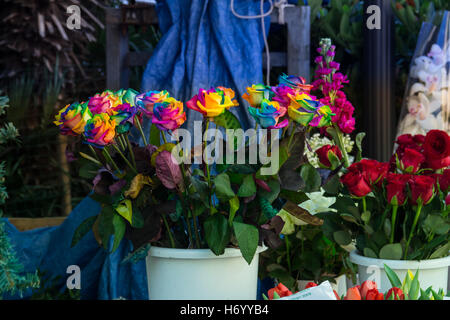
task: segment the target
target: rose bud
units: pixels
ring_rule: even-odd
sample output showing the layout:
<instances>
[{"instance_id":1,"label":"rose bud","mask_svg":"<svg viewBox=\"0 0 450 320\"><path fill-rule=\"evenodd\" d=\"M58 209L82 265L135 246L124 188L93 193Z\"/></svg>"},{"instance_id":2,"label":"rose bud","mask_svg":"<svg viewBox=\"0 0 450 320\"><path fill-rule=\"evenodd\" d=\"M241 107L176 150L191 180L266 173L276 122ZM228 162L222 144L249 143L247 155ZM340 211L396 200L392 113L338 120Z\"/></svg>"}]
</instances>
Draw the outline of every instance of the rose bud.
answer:
<instances>
[{"instance_id":1,"label":"rose bud","mask_svg":"<svg viewBox=\"0 0 450 320\"><path fill-rule=\"evenodd\" d=\"M424 204L428 204L432 199L434 195L434 184L435 182L433 178L428 176L412 176L408 183L411 189L411 201L414 206L420 203Z\"/></svg>"},{"instance_id":2,"label":"rose bud","mask_svg":"<svg viewBox=\"0 0 450 320\"><path fill-rule=\"evenodd\" d=\"M397 158L397 168L406 173L416 173L420 168L421 164L425 161L425 157L419 152L413 149L407 148L406 147L403 153L400 158L401 159Z\"/></svg>"},{"instance_id":3,"label":"rose bud","mask_svg":"<svg viewBox=\"0 0 450 320\"><path fill-rule=\"evenodd\" d=\"M388 203L392 205L400 206L406 203L407 196L406 191L406 187L407 183L411 177L410 175L401 174L389 173L387 177L386 191Z\"/></svg>"},{"instance_id":4,"label":"rose bud","mask_svg":"<svg viewBox=\"0 0 450 320\"><path fill-rule=\"evenodd\" d=\"M450 165L450 138L448 134L444 131L440 130L430 130L426 135L423 147L424 147L424 153L426 160L427 167L435 170L439 169L444 168Z\"/></svg>"},{"instance_id":5,"label":"rose bud","mask_svg":"<svg viewBox=\"0 0 450 320\"><path fill-rule=\"evenodd\" d=\"M361 173L356 171L349 171L341 177L341 181L348 189L353 196L358 197L363 197L370 193L372 190L370 186L366 181Z\"/></svg>"},{"instance_id":6,"label":"rose bud","mask_svg":"<svg viewBox=\"0 0 450 320\"><path fill-rule=\"evenodd\" d=\"M342 155L341 151L338 146L326 145L324 145L316 151L319 161L319 165L324 168L333 170L337 168L339 165L342 159Z\"/></svg>"}]
</instances>

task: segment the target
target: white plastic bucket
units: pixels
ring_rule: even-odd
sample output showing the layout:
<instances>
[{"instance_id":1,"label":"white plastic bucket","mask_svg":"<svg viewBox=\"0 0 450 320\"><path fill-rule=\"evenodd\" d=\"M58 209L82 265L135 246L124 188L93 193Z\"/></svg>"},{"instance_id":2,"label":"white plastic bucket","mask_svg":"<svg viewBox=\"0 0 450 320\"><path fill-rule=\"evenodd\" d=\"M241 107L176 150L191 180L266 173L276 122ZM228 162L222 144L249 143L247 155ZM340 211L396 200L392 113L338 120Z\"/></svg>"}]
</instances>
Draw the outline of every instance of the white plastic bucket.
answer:
<instances>
[{"instance_id":1,"label":"white plastic bucket","mask_svg":"<svg viewBox=\"0 0 450 320\"><path fill-rule=\"evenodd\" d=\"M179 249L152 247L146 259L147 276L149 296L149 300L257 300L257 288L259 253L265 251L267 247L258 247L250 266L244 259L239 249L231 248L226 248L223 255L217 256L209 249Z\"/></svg>"},{"instance_id":2,"label":"white plastic bucket","mask_svg":"<svg viewBox=\"0 0 450 320\"><path fill-rule=\"evenodd\" d=\"M359 284L367 280L371 280L376 282L380 292L385 293L392 287L384 269L384 264L390 267L397 275L403 284L407 271L410 270L414 275L417 269L419 271L419 279L420 287L425 290L431 285L435 291L438 291L441 287L446 293L448 281L448 268L450 265L450 256L442 258L417 261L418 260L388 260L371 258L359 255L355 250L350 253L350 261L358 265Z\"/></svg>"}]
</instances>

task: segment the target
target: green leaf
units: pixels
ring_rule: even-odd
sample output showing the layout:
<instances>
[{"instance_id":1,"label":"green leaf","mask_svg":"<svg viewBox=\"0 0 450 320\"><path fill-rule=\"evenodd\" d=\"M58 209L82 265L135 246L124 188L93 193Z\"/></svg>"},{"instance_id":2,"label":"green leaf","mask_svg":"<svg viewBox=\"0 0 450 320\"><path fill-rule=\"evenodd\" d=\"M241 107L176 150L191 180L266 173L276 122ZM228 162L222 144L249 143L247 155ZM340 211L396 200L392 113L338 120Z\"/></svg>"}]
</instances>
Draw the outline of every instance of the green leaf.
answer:
<instances>
[{"instance_id":1,"label":"green leaf","mask_svg":"<svg viewBox=\"0 0 450 320\"><path fill-rule=\"evenodd\" d=\"M384 268L387 276L390 282L392 287L402 288L402 284L400 280L396 274L390 267L385 264L384 263Z\"/></svg>"},{"instance_id":2,"label":"green leaf","mask_svg":"<svg viewBox=\"0 0 450 320\"><path fill-rule=\"evenodd\" d=\"M258 230L255 226L235 221L233 221L233 227L236 238L241 252L244 258L250 266L251 261L252 261L257 249L259 238L259 234Z\"/></svg>"},{"instance_id":3,"label":"green leaf","mask_svg":"<svg viewBox=\"0 0 450 320\"><path fill-rule=\"evenodd\" d=\"M366 211L362 213L361 216L361 220L367 224L370 220L371 215L370 211Z\"/></svg>"},{"instance_id":4,"label":"green leaf","mask_svg":"<svg viewBox=\"0 0 450 320\"><path fill-rule=\"evenodd\" d=\"M357 147L358 151L356 156L355 161L356 162L360 161L362 158L362 141L364 138L366 134L363 132L361 132L357 134L355 139L355 143Z\"/></svg>"},{"instance_id":5,"label":"green leaf","mask_svg":"<svg viewBox=\"0 0 450 320\"><path fill-rule=\"evenodd\" d=\"M134 228L142 228L144 225L144 220L142 215L140 211L136 206L133 211L132 220L131 226Z\"/></svg>"},{"instance_id":6,"label":"green leaf","mask_svg":"<svg viewBox=\"0 0 450 320\"><path fill-rule=\"evenodd\" d=\"M230 179L228 175L225 173L224 173L217 175L214 179L214 183L215 187L216 195L219 200L227 202L228 201L235 196L235 194L231 187Z\"/></svg>"},{"instance_id":7,"label":"green leaf","mask_svg":"<svg viewBox=\"0 0 450 320\"><path fill-rule=\"evenodd\" d=\"M159 147L161 144L161 138L160 131L156 126L156 125L151 124L150 133L150 144L155 145L153 146Z\"/></svg>"},{"instance_id":8,"label":"green leaf","mask_svg":"<svg viewBox=\"0 0 450 320\"><path fill-rule=\"evenodd\" d=\"M372 258L378 258L377 254L371 249L367 247L363 249L364 256Z\"/></svg>"},{"instance_id":9,"label":"green leaf","mask_svg":"<svg viewBox=\"0 0 450 320\"><path fill-rule=\"evenodd\" d=\"M131 224L132 224L132 214L133 216L132 209L132 205L131 200L127 199L123 201L115 208L116 212L117 212Z\"/></svg>"},{"instance_id":10,"label":"green leaf","mask_svg":"<svg viewBox=\"0 0 450 320\"><path fill-rule=\"evenodd\" d=\"M410 300L417 300L419 296L419 293L420 287L418 278L419 274L419 270L417 270L415 275L411 283L411 286L408 295Z\"/></svg>"},{"instance_id":11,"label":"green leaf","mask_svg":"<svg viewBox=\"0 0 450 320\"><path fill-rule=\"evenodd\" d=\"M340 179L338 174L336 174L332 177L323 185L323 189L324 189L326 193L328 193L332 195L336 195L339 193L340 183Z\"/></svg>"},{"instance_id":12,"label":"green leaf","mask_svg":"<svg viewBox=\"0 0 450 320\"><path fill-rule=\"evenodd\" d=\"M108 251L108 247L110 236L114 233L113 218L116 214L113 212L115 211L113 207L109 205L102 208L102 211L99 218L98 230L100 238L101 238L102 244L106 251L107 249Z\"/></svg>"},{"instance_id":13,"label":"green leaf","mask_svg":"<svg viewBox=\"0 0 450 320\"><path fill-rule=\"evenodd\" d=\"M305 187L304 191L308 193L318 191L321 185L321 179L320 175L317 171L310 163L303 165L301 169L300 174L302 178L305 183Z\"/></svg>"},{"instance_id":14,"label":"green leaf","mask_svg":"<svg viewBox=\"0 0 450 320\"><path fill-rule=\"evenodd\" d=\"M204 223L205 234L205 238L209 248L212 250L215 255L220 255L224 253L225 247L228 243L230 239L231 231L229 227L228 223L226 219L223 215L219 214L214 214L206 219Z\"/></svg>"},{"instance_id":15,"label":"green leaf","mask_svg":"<svg viewBox=\"0 0 450 320\"><path fill-rule=\"evenodd\" d=\"M438 235L448 234L448 233L450 229L450 224L444 219L439 215L431 214L429 214L425 219L423 223L423 228Z\"/></svg>"},{"instance_id":16,"label":"green leaf","mask_svg":"<svg viewBox=\"0 0 450 320\"><path fill-rule=\"evenodd\" d=\"M248 175L244 177L243 182L238 191L237 195L240 197L249 197L255 194L257 190L256 188L256 184L255 183L252 175Z\"/></svg>"},{"instance_id":17,"label":"green leaf","mask_svg":"<svg viewBox=\"0 0 450 320\"><path fill-rule=\"evenodd\" d=\"M239 198L236 195L235 197L229 200L230 210L229 218L228 220L230 224L231 225L234 219L234 217L239 208L240 204Z\"/></svg>"},{"instance_id":18,"label":"green leaf","mask_svg":"<svg viewBox=\"0 0 450 320\"><path fill-rule=\"evenodd\" d=\"M192 195L194 198L199 199L208 209L209 207L209 196L208 183L199 179L195 178L194 176L190 176L190 180L192 185L196 191L194 195Z\"/></svg>"},{"instance_id":19,"label":"green leaf","mask_svg":"<svg viewBox=\"0 0 450 320\"><path fill-rule=\"evenodd\" d=\"M119 215L115 214L112 221L114 228L114 239L112 251L113 252L117 249L125 233L126 225L124 219Z\"/></svg>"},{"instance_id":20,"label":"green leaf","mask_svg":"<svg viewBox=\"0 0 450 320\"><path fill-rule=\"evenodd\" d=\"M395 243L393 244L387 244L380 249L379 255L380 259L393 260L400 260L402 256L403 251L402 247L400 243Z\"/></svg>"},{"instance_id":21,"label":"green leaf","mask_svg":"<svg viewBox=\"0 0 450 320\"><path fill-rule=\"evenodd\" d=\"M260 196L265 198L271 203L277 199L279 195L280 191L280 183L276 180L272 179L266 182L271 190L270 192L269 192L260 188L259 190L259 194Z\"/></svg>"},{"instance_id":22,"label":"green leaf","mask_svg":"<svg viewBox=\"0 0 450 320\"><path fill-rule=\"evenodd\" d=\"M341 218L349 222L351 222L357 224L358 224L358 222L356 218L352 215L351 214L344 213L339 215L343 217Z\"/></svg>"},{"instance_id":23,"label":"green leaf","mask_svg":"<svg viewBox=\"0 0 450 320\"><path fill-rule=\"evenodd\" d=\"M98 217L98 215L87 218L83 221L76 229L72 238L71 247L73 247L91 230L95 222Z\"/></svg>"},{"instance_id":24,"label":"green leaf","mask_svg":"<svg viewBox=\"0 0 450 320\"><path fill-rule=\"evenodd\" d=\"M238 119L233 113L227 110L226 110L220 115L215 117L213 120L215 124L222 127L226 129L240 129L241 127L240 121Z\"/></svg>"},{"instance_id":25,"label":"green leaf","mask_svg":"<svg viewBox=\"0 0 450 320\"><path fill-rule=\"evenodd\" d=\"M448 242L448 243L442 246L437 249L431 254L430 259L434 259L444 257L448 255L450 248L450 242Z\"/></svg>"},{"instance_id":26,"label":"green leaf","mask_svg":"<svg viewBox=\"0 0 450 320\"><path fill-rule=\"evenodd\" d=\"M333 232L333 236L335 240L339 245L343 245L343 246L347 245L351 243L351 236L349 233L349 232L342 230L338 231Z\"/></svg>"},{"instance_id":27,"label":"green leaf","mask_svg":"<svg viewBox=\"0 0 450 320\"><path fill-rule=\"evenodd\" d=\"M79 175L80 177L85 179L92 180L96 176L98 171L100 168L100 166L96 164L91 162L87 162L87 163L81 166L79 170Z\"/></svg>"}]
</instances>

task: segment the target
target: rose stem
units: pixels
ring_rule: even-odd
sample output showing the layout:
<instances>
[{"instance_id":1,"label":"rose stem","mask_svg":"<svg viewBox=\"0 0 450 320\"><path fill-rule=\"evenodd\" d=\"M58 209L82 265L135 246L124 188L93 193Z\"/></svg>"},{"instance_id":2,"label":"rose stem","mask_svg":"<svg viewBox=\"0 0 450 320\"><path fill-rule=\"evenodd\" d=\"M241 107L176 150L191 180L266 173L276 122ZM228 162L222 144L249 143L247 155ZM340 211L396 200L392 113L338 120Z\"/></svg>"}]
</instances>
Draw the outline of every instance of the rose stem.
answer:
<instances>
[{"instance_id":1,"label":"rose stem","mask_svg":"<svg viewBox=\"0 0 450 320\"><path fill-rule=\"evenodd\" d=\"M416 226L422 209L423 204L421 200L419 200L419 202L416 213L411 230L405 247L404 258L404 260L406 260L410 242L411 240Z\"/></svg>"},{"instance_id":2,"label":"rose stem","mask_svg":"<svg viewBox=\"0 0 450 320\"><path fill-rule=\"evenodd\" d=\"M135 122L140 133L143 139L144 145L147 146L148 144L144 133L143 132L141 125L141 124L137 115L135 115L134 122Z\"/></svg>"},{"instance_id":3,"label":"rose stem","mask_svg":"<svg viewBox=\"0 0 450 320\"><path fill-rule=\"evenodd\" d=\"M394 232L396 219L397 215L398 205L394 205L393 208L392 216L391 227L390 243L392 244L394 240Z\"/></svg>"},{"instance_id":4,"label":"rose stem","mask_svg":"<svg viewBox=\"0 0 450 320\"><path fill-rule=\"evenodd\" d=\"M114 148L119 154L130 168L131 168L133 172L137 175L138 173L137 171L125 156L120 150L117 146L117 145L113 143L112 145Z\"/></svg>"},{"instance_id":5,"label":"rose stem","mask_svg":"<svg viewBox=\"0 0 450 320\"><path fill-rule=\"evenodd\" d=\"M132 162L134 166L135 167L136 167L136 163L134 153L132 148L131 143L128 137L128 135L125 135L125 140L127 144L129 151ZM122 137L123 139L123 136Z\"/></svg>"},{"instance_id":6,"label":"rose stem","mask_svg":"<svg viewBox=\"0 0 450 320\"><path fill-rule=\"evenodd\" d=\"M175 248L175 243L173 238L172 233L169 227L166 217L163 214L162 216L163 220L168 233L171 244L171 247L174 248Z\"/></svg>"},{"instance_id":7,"label":"rose stem","mask_svg":"<svg viewBox=\"0 0 450 320\"><path fill-rule=\"evenodd\" d=\"M121 170L118 167L114 160L113 160L106 147L103 149L103 153L105 157L112 165L116 171L118 171L119 174L121 174Z\"/></svg>"}]
</instances>

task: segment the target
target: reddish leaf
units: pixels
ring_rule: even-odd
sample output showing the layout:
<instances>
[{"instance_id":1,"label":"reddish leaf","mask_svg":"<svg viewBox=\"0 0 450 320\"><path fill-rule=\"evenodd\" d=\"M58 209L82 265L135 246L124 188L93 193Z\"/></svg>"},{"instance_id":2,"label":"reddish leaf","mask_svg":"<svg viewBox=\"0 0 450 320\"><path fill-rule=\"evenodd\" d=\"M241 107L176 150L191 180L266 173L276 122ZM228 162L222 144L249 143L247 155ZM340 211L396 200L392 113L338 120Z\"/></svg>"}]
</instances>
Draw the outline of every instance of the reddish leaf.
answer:
<instances>
[{"instance_id":1,"label":"reddish leaf","mask_svg":"<svg viewBox=\"0 0 450 320\"><path fill-rule=\"evenodd\" d=\"M179 166L176 160L169 151L164 150L157 155L156 160L156 172L157 176L163 184L163 185L169 189L175 189L182 181L182 174Z\"/></svg>"}]
</instances>

